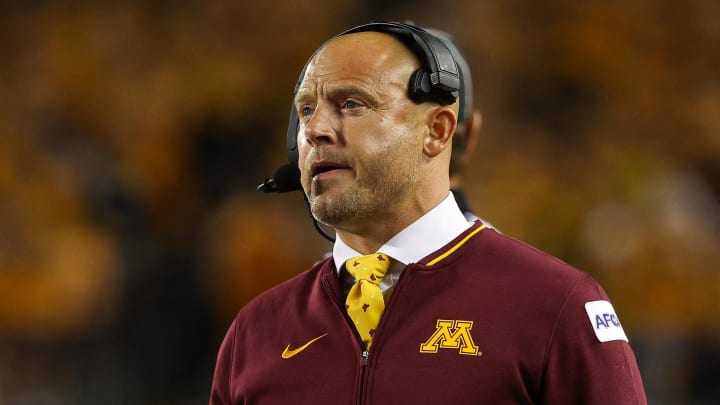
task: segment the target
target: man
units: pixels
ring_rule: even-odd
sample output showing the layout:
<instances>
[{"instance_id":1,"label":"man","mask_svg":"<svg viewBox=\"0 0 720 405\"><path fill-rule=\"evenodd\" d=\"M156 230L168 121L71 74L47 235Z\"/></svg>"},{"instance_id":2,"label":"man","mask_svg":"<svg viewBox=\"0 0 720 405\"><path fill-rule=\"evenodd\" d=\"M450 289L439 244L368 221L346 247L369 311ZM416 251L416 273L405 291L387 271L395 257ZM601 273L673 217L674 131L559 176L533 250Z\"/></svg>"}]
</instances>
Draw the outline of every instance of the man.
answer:
<instances>
[{"instance_id":1,"label":"man","mask_svg":"<svg viewBox=\"0 0 720 405\"><path fill-rule=\"evenodd\" d=\"M334 228L337 236L332 256L292 279L260 295L239 311L220 348L212 389L210 404L274 404L297 403L338 404L466 404L470 403L619 404L647 403L634 356L607 296L591 277L552 257L485 227L481 221L467 222L450 192L449 164L458 111L453 77L433 81L437 89L423 90L423 78L440 78L437 69L423 76L429 58L412 45L421 37L424 45L438 45L416 28L398 25L413 35L403 35L385 25L370 24L331 39L314 54L301 78L294 102L300 120L297 136L301 182L315 219ZM430 53L441 58L446 56L439 47Z\"/></svg>"}]
</instances>

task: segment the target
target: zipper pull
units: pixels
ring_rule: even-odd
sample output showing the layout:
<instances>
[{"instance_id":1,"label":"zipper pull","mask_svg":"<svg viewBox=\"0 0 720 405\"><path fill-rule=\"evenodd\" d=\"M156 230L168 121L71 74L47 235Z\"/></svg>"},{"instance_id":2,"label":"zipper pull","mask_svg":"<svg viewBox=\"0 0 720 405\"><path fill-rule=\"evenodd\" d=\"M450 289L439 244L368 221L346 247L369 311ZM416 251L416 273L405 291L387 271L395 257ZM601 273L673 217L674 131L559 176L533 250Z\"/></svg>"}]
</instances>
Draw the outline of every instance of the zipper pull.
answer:
<instances>
[{"instance_id":1,"label":"zipper pull","mask_svg":"<svg viewBox=\"0 0 720 405\"><path fill-rule=\"evenodd\" d=\"M369 352L370 351L364 350L361 355L361 365L365 366L368 362Z\"/></svg>"}]
</instances>

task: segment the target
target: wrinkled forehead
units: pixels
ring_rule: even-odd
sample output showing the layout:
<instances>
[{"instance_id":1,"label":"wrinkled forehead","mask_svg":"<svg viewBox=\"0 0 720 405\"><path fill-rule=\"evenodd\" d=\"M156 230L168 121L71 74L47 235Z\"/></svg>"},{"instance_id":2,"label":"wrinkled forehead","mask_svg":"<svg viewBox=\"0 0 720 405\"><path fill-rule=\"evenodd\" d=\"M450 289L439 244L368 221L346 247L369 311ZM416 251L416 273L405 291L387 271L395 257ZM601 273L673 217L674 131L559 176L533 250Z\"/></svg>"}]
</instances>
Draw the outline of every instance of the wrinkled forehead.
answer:
<instances>
[{"instance_id":1,"label":"wrinkled forehead","mask_svg":"<svg viewBox=\"0 0 720 405\"><path fill-rule=\"evenodd\" d=\"M397 82L406 85L412 73L420 67L420 63L417 57L401 42L391 35L377 32L361 32L339 36L334 38L319 49L309 62L302 81L300 85L300 89L316 85L318 81L337 80L345 79L352 80L368 80L380 83L393 83Z\"/></svg>"}]
</instances>

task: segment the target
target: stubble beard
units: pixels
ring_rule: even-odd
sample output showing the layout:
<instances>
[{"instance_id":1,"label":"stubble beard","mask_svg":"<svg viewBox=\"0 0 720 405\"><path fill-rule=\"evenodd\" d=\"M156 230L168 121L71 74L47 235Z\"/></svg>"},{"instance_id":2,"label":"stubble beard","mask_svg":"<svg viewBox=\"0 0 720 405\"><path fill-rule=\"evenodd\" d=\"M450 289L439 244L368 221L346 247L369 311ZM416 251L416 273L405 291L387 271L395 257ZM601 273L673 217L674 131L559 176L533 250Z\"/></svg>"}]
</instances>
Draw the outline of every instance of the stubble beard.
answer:
<instances>
[{"instance_id":1,"label":"stubble beard","mask_svg":"<svg viewBox=\"0 0 720 405\"><path fill-rule=\"evenodd\" d=\"M388 213L392 213L395 208L411 191L415 185L419 170L417 162L409 162L406 154L396 149L390 152L386 149L382 151L384 158L365 162L364 169L365 176L360 181L356 178L343 193L334 198L328 198L316 195L316 184L312 183L309 201L312 215L322 224L337 228L347 228L363 222L383 217Z\"/></svg>"}]
</instances>

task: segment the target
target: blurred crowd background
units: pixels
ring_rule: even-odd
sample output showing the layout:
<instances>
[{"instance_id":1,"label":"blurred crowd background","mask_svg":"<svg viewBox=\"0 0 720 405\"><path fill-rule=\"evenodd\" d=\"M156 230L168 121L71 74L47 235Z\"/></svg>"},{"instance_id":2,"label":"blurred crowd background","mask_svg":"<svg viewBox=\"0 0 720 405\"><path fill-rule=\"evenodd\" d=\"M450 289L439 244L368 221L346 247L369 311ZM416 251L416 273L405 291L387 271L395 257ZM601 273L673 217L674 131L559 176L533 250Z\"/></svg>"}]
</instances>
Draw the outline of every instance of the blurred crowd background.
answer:
<instances>
[{"instance_id":1,"label":"blurred crowd background","mask_svg":"<svg viewBox=\"0 0 720 405\"><path fill-rule=\"evenodd\" d=\"M349 27L372 20L410 20L450 32L464 50L474 73L475 99L485 118L477 152L468 169L467 192L474 210L503 231L564 259L598 279L612 298L636 352L651 404L702 404L720 401L720 60L720 2L713 0L556 0L336 1L332 0L200 1L30 1L4 1L0 5L0 404L207 404L216 350L236 310L259 292L311 266L331 245L314 232L300 193L261 196L254 188L285 160L285 131L293 86L306 59L325 39Z\"/></svg>"}]
</instances>

